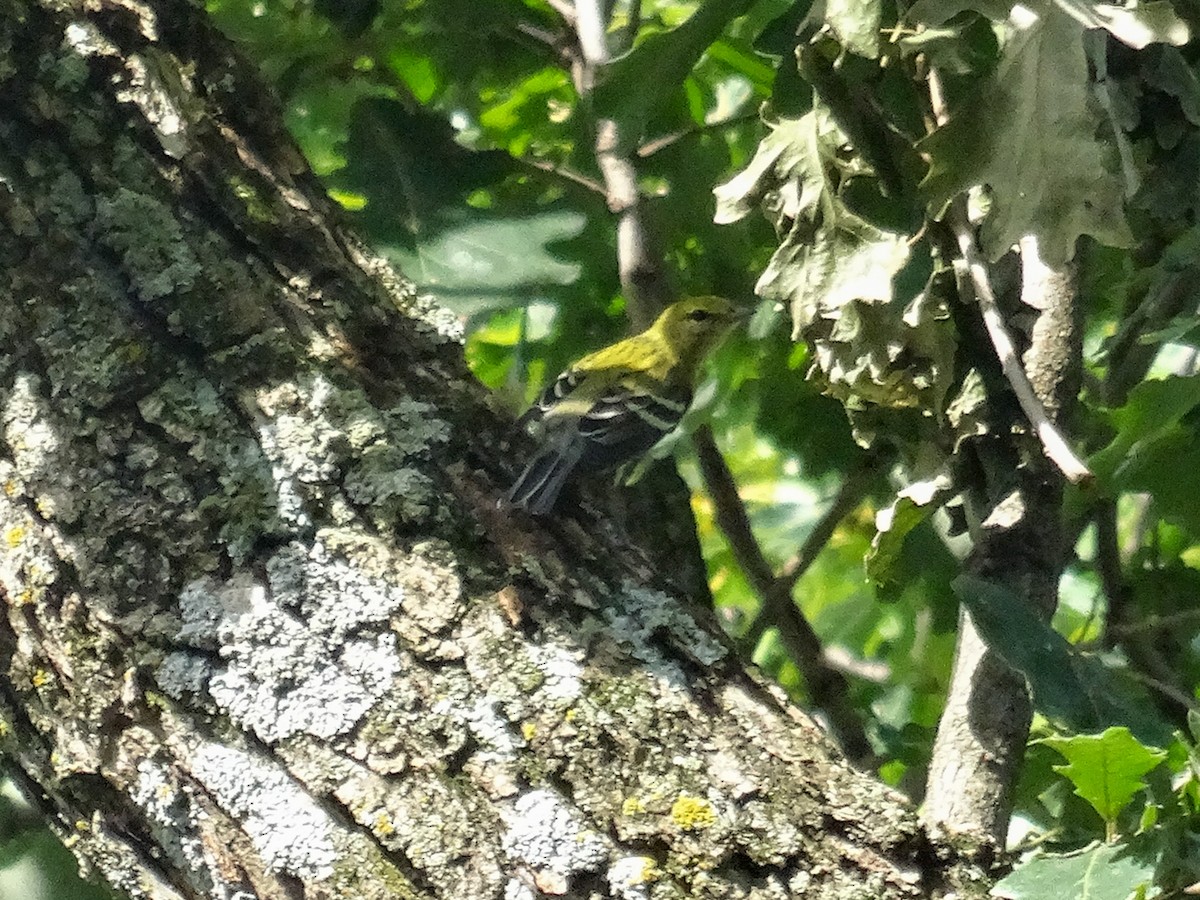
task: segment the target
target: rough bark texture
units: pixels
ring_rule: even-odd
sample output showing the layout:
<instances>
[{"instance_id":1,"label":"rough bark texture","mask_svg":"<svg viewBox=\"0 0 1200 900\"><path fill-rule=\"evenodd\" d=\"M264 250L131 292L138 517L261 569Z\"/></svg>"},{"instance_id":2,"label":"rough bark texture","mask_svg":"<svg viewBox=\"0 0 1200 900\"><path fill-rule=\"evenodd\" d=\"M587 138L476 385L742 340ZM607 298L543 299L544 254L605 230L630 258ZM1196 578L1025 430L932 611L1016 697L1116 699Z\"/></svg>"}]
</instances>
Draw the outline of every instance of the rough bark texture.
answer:
<instances>
[{"instance_id":1,"label":"rough bark texture","mask_svg":"<svg viewBox=\"0 0 1200 900\"><path fill-rule=\"evenodd\" d=\"M521 898L538 896L895 898L982 895L987 886L970 867L936 851L901 798L838 760L821 731L738 665L717 631L591 513L545 525L511 517L496 502L511 473L499 467L510 427L492 417L461 364L451 321L425 310L338 229L255 77L192 6L169 0L3 0L0 31L0 583L0 745L87 869L137 898Z\"/></svg>"},{"instance_id":2,"label":"rough bark texture","mask_svg":"<svg viewBox=\"0 0 1200 900\"><path fill-rule=\"evenodd\" d=\"M965 609L960 616L960 631L946 709L941 717L931 760L923 817L937 832L952 832L979 842L985 858L1003 851L1012 802L1033 710L1024 680L984 643ZM1053 612L1065 556L1061 507L1063 478L1028 429L1019 426L982 440L977 450L975 503L983 510L976 543L967 562L968 571L1005 587L1048 619ZM1032 240L1022 242L1021 304L1033 312L1022 362L1040 402L1055 421L1068 414L1079 391L1081 342L1074 272L1046 269Z\"/></svg>"}]
</instances>

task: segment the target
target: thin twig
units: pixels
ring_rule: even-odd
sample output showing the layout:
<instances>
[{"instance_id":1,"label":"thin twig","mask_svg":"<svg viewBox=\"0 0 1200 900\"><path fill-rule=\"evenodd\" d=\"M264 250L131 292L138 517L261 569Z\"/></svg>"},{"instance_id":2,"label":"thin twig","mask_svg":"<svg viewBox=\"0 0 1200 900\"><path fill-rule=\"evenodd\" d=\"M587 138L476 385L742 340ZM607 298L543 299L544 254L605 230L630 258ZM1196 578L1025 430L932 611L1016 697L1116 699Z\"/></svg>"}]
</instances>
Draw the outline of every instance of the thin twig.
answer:
<instances>
[{"instance_id":1,"label":"thin twig","mask_svg":"<svg viewBox=\"0 0 1200 900\"><path fill-rule=\"evenodd\" d=\"M528 156L512 157L518 162L559 178L569 181L601 196L606 196L606 189L602 184L592 179L568 169L557 166L551 162Z\"/></svg>"},{"instance_id":2,"label":"thin twig","mask_svg":"<svg viewBox=\"0 0 1200 900\"><path fill-rule=\"evenodd\" d=\"M1041 443L1045 454L1071 483L1081 484L1092 480L1093 474L1075 453L1048 414L1029 381L1008 331L991 285L988 271L967 214L965 196L960 196L951 203L946 215L946 221L955 237L959 252L968 272L987 332L1001 365L1002 370L1020 405ZM931 69L929 75L931 101L938 124L943 126L948 119L937 72Z\"/></svg>"},{"instance_id":3,"label":"thin twig","mask_svg":"<svg viewBox=\"0 0 1200 900\"><path fill-rule=\"evenodd\" d=\"M1108 606L1107 622L1111 626L1120 626L1127 622L1131 597L1122 569L1117 529L1116 501L1106 499L1097 504L1093 516L1097 531L1097 543L1095 565ZM1110 630L1110 637L1115 637Z\"/></svg>"},{"instance_id":4,"label":"thin twig","mask_svg":"<svg viewBox=\"0 0 1200 900\"><path fill-rule=\"evenodd\" d=\"M778 577L782 591L789 595L794 586L805 573L831 538L838 525L862 500L878 471L879 457L872 453L863 457L862 461L847 473L825 514L819 519L795 555L784 564Z\"/></svg>"},{"instance_id":5,"label":"thin twig","mask_svg":"<svg viewBox=\"0 0 1200 900\"><path fill-rule=\"evenodd\" d=\"M1137 635L1162 630L1172 630L1180 626L1193 625L1200 619L1200 609L1192 609L1166 615L1151 617L1139 622L1126 624L1110 625L1106 629L1109 635L1119 639L1129 636Z\"/></svg>"},{"instance_id":6,"label":"thin twig","mask_svg":"<svg viewBox=\"0 0 1200 900\"><path fill-rule=\"evenodd\" d=\"M610 57L607 36L606 17L600 0L575 0L575 26L585 63L593 71L589 73L594 80L595 70L609 61ZM584 92L591 89L593 83L591 79L583 87Z\"/></svg>"},{"instance_id":7,"label":"thin twig","mask_svg":"<svg viewBox=\"0 0 1200 900\"><path fill-rule=\"evenodd\" d=\"M658 137L640 146L637 151L637 155L642 158L647 158L684 138L718 130L722 128L761 119L760 113L756 110L751 112L693 126Z\"/></svg>"},{"instance_id":8,"label":"thin twig","mask_svg":"<svg viewBox=\"0 0 1200 900\"><path fill-rule=\"evenodd\" d=\"M626 23L614 37L614 45L619 53L624 53L632 47L642 23L641 10L641 0L631 0Z\"/></svg>"},{"instance_id":9,"label":"thin twig","mask_svg":"<svg viewBox=\"0 0 1200 900\"><path fill-rule=\"evenodd\" d=\"M787 594L787 601L782 603L771 599L781 595L780 585L753 534L746 510L738 494L736 483L716 444L710 428L703 426L693 436L706 488L713 502L716 521L729 544L735 558L763 604L763 613L769 616L789 654L805 681L814 704L824 712L834 736L850 759L865 764L874 757L862 724L849 700L849 685L844 676L825 661L820 640L811 625Z\"/></svg>"},{"instance_id":10,"label":"thin twig","mask_svg":"<svg viewBox=\"0 0 1200 900\"><path fill-rule=\"evenodd\" d=\"M1131 667L1128 671L1133 678L1159 693L1165 698L1180 706L1187 711L1195 711L1200 712L1200 703L1190 694L1178 687L1160 679Z\"/></svg>"}]
</instances>

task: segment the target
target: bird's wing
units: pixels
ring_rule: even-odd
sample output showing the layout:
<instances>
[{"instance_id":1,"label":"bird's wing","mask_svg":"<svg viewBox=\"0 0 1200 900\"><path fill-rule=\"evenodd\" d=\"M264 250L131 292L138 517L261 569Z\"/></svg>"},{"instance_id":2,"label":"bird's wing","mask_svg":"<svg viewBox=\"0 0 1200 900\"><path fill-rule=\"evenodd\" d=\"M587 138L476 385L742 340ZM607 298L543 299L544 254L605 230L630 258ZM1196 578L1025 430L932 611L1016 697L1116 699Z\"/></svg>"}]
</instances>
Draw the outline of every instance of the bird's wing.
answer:
<instances>
[{"instance_id":1,"label":"bird's wing","mask_svg":"<svg viewBox=\"0 0 1200 900\"><path fill-rule=\"evenodd\" d=\"M577 421L575 427L585 446L580 463L586 467L600 469L623 462L648 450L679 423L690 402L690 393L685 390L665 391L658 384L653 391L635 381L625 380L612 386L604 395L597 399Z\"/></svg>"}]
</instances>

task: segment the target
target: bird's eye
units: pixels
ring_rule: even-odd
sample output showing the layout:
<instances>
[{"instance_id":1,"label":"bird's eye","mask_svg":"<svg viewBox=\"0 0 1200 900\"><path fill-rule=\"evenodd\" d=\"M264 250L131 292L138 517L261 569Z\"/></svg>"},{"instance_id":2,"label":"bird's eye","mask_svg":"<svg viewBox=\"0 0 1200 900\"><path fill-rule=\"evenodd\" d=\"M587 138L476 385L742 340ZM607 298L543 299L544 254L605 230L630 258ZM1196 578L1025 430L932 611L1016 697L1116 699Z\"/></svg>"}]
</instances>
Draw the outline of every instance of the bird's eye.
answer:
<instances>
[{"instance_id":1,"label":"bird's eye","mask_svg":"<svg viewBox=\"0 0 1200 900\"><path fill-rule=\"evenodd\" d=\"M696 322L701 322L712 318L712 313L707 310L701 309L696 309L691 311L687 315L687 319Z\"/></svg>"}]
</instances>

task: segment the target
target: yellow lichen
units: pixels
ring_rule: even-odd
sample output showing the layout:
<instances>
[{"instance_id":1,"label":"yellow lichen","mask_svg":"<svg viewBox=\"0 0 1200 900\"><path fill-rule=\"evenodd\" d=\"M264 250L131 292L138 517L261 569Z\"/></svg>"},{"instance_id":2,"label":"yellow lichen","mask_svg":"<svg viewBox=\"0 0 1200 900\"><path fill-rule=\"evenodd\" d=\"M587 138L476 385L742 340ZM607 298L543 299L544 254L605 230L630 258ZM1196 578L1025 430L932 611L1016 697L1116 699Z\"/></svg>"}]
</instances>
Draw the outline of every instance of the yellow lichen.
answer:
<instances>
[{"instance_id":1,"label":"yellow lichen","mask_svg":"<svg viewBox=\"0 0 1200 900\"><path fill-rule=\"evenodd\" d=\"M531 722L524 722L521 726L522 737L527 741L532 741L537 733L537 727L535 723Z\"/></svg>"},{"instance_id":2,"label":"yellow lichen","mask_svg":"<svg viewBox=\"0 0 1200 900\"><path fill-rule=\"evenodd\" d=\"M15 548L21 543L25 536L25 527L18 525L14 525L7 529L4 536L5 541L9 548Z\"/></svg>"},{"instance_id":3,"label":"yellow lichen","mask_svg":"<svg viewBox=\"0 0 1200 900\"><path fill-rule=\"evenodd\" d=\"M25 587L18 592L14 598L13 602L15 606L25 606L31 604L34 599L34 593L33 589L29 587Z\"/></svg>"},{"instance_id":4,"label":"yellow lichen","mask_svg":"<svg viewBox=\"0 0 1200 900\"><path fill-rule=\"evenodd\" d=\"M716 823L716 814L711 804L705 799L681 794L673 803L670 812L672 820L680 829L686 831L707 829Z\"/></svg>"},{"instance_id":5,"label":"yellow lichen","mask_svg":"<svg viewBox=\"0 0 1200 900\"><path fill-rule=\"evenodd\" d=\"M622 804L622 814L626 816L632 816L640 814L644 812L645 808L640 798L636 796L630 796L625 799Z\"/></svg>"},{"instance_id":6,"label":"yellow lichen","mask_svg":"<svg viewBox=\"0 0 1200 900\"><path fill-rule=\"evenodd\" d=\"M35 670L32 676L31 681L35 688L41 688L49 684L53 681L53 677L47 670L39 668Z\"/></svg>"},{"instance_id":7,"label":"yellow lichen","mask_svg":"<svg viewBox=\"0 0 1200 900\"><path fill-rule=\"evenodd\" d=\"M564 715L564 720L569 723L571 723L575 721L578 715L578 710L576 707L572 707L567 709Z\"/></svg>"},{"instance_id":8,"label":"yellow lichen","mask_svg":"<svg viewBox=\"0 0 1200 900\"><path fill-rule=\"evenodd\" d=\"M15 496L19 489L17 482L13 479L9 479L4 482L3 489L6 495L10 497Z\"/></svg>"},{"instance_id":9,"label":"yellow lichen","mask_svg":"<svg viewBox=\"0 0 1200 900\"><path fill-rule=\"evenodd\" d=\"M377 837L386 837L395 833L395 826L389 814L384 811L380 811L376 816L373 823L373 831Z\"/></svg>"},{"instance_id":10,"label":"yellow lichen","mask_svg":"<svg viewBox=\"0 0 1200 900\"><path fill-rule=\"evenodd\" d=\"M633 886L650 883L655 881L661 876L662 872L658 867L655 859L648 857L640 857L641 869L639 873L630 880L629 884Z\"/></svg>"}]
</instances>

